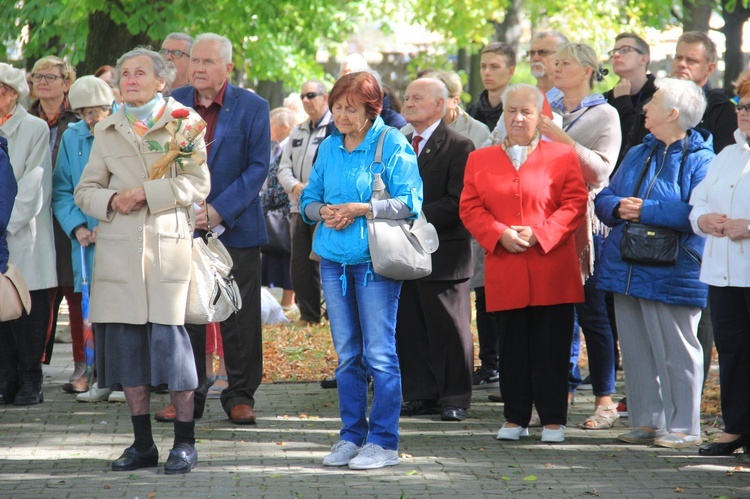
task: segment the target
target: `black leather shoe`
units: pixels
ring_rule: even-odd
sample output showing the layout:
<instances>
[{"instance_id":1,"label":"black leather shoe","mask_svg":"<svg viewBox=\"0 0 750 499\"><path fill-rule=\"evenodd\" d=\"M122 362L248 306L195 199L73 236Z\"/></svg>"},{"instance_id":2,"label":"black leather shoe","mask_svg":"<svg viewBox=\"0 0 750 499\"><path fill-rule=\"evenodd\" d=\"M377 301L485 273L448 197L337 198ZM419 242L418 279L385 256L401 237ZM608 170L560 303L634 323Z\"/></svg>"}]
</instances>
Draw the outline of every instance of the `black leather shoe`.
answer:
<instances>
[{"instance_id":1,"label":"black leather shoe","mask_svg":"<svg viewBox=\"0 0 750 499\"><path fill-rule=\"evenodd\" d=\"M133 446L127 448L119 458L112 462L111 467L112 471L128 471L150 467L156 467L158 464L158 450L154 443L148 450L141 452L137 451Z\"/></svg>"},{"instance_id":2,"label":"black leather shoe","mask_svg":"<svg viewBox=\"0 0 750 499\"><path fill-rule=\"evenodd\" d=\"M321 381L320 384L322 388L327 389L337 388L337 379L334 377L330 377L332 378L327 378Z\"/></svg>"},{"instance_id":3,"label":"black leather shoe","mask_svg":"<svg viewBox=\"0 0 750 499\"><path fill-rule=\"evenodd\" d=\"M187 444L180 444L171 450L165 465L164 471L166 475L177 474L182 474L189 473L196 465L198 461L198 453L194 446L191 446Z\"/></svg>"},{"instance_id":4,"label":"black leather shoe","mask_svg":"<svg viewBox=\"0 0 750 499\"><path fill-rule=\"evenodd\" d=\"M750 435L741 435L733 441L724 443L716 442L702 446L698 450L699 455L706 456L731 456L735 451L741 447L744 448L745 453L748 453L750 448Z\"/></svg>"},{"instance_id":5,"label":"black leather shoe","mask_svg":"<svg viewBox=\"0 0 750 499\"><path fill-rule=\"evenodd\" d=\"M9 381L0 381L0 405L12 404L14 400L19 389L19 387L17 383Z\"/></svg>"},{"instance_id":6,"label":"black leather shoe","mask_svg":"<svg viewBox=\"0 0 750 499\"><path fill-rule=\"evenodd\" d=\"M466 409L461 407L452 406L448 406L443 408L441 412L441 421L461 421L465 420L467 416Z\"/></svg>"},{"instance_id":7,"label":"black leather shoe","mask_svg":"<svg viewBox=\"0 0 750 499\"><path fill-rule=\"evenodd\" d=\"M27 381L22 382L19 390L15 397L13 404L19 406L34 405L44 402L43 393L41 389L41 382Z\"/></svg>"},{"instance_id":8,"label":"black leather shoe","mask_svg":"<svg viewBox=\"0 0 750 499\"><path fill-rule=\"evenodd\" d=\"M441 412L440 406L437 401L433 400L418 399L406 402L401 406L400 416L410 416L429 415L440 414Z\"/></svg>"}]
</instances>

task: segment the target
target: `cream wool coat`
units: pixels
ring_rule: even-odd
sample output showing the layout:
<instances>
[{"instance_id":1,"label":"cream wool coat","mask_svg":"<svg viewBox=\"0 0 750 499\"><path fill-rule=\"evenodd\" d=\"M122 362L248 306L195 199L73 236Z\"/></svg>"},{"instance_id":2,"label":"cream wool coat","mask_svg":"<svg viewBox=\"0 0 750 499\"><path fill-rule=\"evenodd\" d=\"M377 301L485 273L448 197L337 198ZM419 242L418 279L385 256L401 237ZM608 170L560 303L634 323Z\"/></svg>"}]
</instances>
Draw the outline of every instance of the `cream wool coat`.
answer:
<instances>
[{"instance_id":1,"label":"cream wool coat","mask_svg":"<svg viewBox=\"0 0 750 499\"><path fill-rule=\"evenodd\" d=\"M210 181L203 132L195 143L201 165L192 158L183 158L184 169L173 165L170 178L148 180L151 165L164 153L148 150L147 140L153 140L163 145L172 138L164 126L172 120L171 111L185 107L168 97L164 114L141 140L132 129L123 109L97 124L92 152L75 192L75 201L83 212L100 220L96 246L90 308L91 323L110 323L183 325L191 270L191 253L193 218L192 204L202 202L210 193ZM116 192L143 185L147 202L141 210L125 216L107 209L109 201ZM200 119L191 109L190 121Z\"/></svg>"},{"instance_id":2,"label":"cream wool coat","mask_svg":"<svg viewBox=\"0 0 750 499\"><path fill-rule=\"evenodd\" d=\"M21 106L17 105L12 117L0 127L0 135L8 139L9 157L18 185L18 192L7 229L8 233L9 261L19 268L30 290L39 290L57 287L57 276L51 206L52 190L52 169L49 146L49 128L44 121L31 115Z\"/></svg>"}]
</instances>

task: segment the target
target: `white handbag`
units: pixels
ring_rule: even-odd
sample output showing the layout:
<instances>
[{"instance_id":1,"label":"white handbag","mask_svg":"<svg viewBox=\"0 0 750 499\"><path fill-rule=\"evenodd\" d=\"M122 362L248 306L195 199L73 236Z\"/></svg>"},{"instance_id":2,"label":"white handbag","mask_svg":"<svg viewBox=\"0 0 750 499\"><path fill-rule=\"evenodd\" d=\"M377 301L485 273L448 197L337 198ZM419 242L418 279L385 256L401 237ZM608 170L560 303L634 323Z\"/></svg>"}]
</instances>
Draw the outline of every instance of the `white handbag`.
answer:
<instances>
[{"instance_id":1,"label":"white handbag","mask_svg":"<svg viewBox=\"0 0 750 499\"><path fill-rule=\"evenodd\" d=\"M233 262L228 252L215 233L211 231L209 227L205 242L202 237L193 238L192 253L192 269L187 301L185 323L201 325L216 322L222 322L242 308L242 302L239 288L231 273Z\"/></svg>"},{"instance_id":2,"label":"white handbag","mask_svg":"<svg viewBox=\"0 0 750 499\"><path fill-rule=\"evenodd\" d=\"M0 322L10 321L20 318L24 311L28 314L31 310L31 297L25 281L19 269L15 265L8 263L6 274L0 274Z\"/></svg>"},{"instance_id":3,"label":"white handbag","mask_svg":"<svg viewBox=\"0 0 750 499\"><path fill-rule=\"evenodd\" d=\"M434 226L426 220L424 215L421 211L416 220L375 218L367 220L368 241L373 269L378 274L397 280L407 280L418 279L429 275L432 270L431 256L439 247L438 235ZM382 169L379 174L373 171L373 166L382 164L382 152L384 140L390 128L387 128L379 137L374 160L370 167L373 178L372 200L386 199L390 197L381 178Z\"/></svg>"}]
</instances>

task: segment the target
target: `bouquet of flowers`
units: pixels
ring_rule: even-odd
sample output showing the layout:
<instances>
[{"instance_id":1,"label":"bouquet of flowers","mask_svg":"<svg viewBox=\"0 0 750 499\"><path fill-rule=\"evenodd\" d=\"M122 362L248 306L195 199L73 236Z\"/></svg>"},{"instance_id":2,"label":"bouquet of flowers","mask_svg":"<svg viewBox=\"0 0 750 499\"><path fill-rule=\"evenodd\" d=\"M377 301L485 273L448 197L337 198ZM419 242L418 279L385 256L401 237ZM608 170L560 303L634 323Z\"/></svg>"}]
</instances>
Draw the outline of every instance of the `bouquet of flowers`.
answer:
<instances>
[{"instance_id":1,"label":"bouquet of flowers","mask_svg":"<svg viewBox=\"0 0 750 499\"><path fill-rule=\"evenodd\" d=\"M193 156L200 166L204 161L197 153L195 142L206 127L205 121L201 119L187 119L192 116L187 108L180 108L172 111L171 117L176 119L166 124L165 129L172 135L171 139L162 145L154 140L146 141L150 151L158 151L165 154L152 165L149 180L159 179L165 176L173 162L183 169L183 159Z\"/></svg>"}]
</instances>

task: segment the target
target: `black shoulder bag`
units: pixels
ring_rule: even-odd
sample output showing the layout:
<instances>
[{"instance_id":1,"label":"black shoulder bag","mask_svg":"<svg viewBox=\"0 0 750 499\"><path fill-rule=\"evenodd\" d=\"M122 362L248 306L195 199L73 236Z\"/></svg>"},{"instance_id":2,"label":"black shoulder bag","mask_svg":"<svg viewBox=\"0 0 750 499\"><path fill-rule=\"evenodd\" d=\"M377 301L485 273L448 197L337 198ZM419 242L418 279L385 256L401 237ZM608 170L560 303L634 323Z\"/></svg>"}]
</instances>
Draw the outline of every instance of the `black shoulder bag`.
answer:
<instances>
[{"instance_id":1,"label":"black shoulder bag","mask_svg":"<svg viewBox=\"0 0 750 499\"><path fill-rule=\"evenodd\" d=\"M679 252L679 244L680 232L671 228L644 224L636 222L628 221L623 229L623 234L620 246L622 259L627 262L644 265L657 266L670 266L676 264ZM633 197L638 196L638 192L648 169L656 148L654 148L647 158L635 187ZM683 154L680 164L677 180L679 185L681 181L684 167L688 152L688 136L684 140Z\"/></svg>"}]
</instances>

